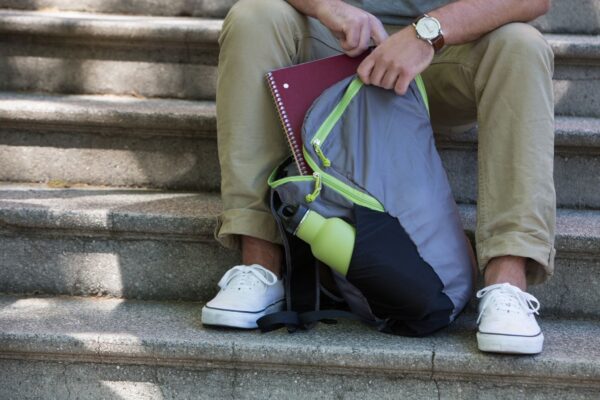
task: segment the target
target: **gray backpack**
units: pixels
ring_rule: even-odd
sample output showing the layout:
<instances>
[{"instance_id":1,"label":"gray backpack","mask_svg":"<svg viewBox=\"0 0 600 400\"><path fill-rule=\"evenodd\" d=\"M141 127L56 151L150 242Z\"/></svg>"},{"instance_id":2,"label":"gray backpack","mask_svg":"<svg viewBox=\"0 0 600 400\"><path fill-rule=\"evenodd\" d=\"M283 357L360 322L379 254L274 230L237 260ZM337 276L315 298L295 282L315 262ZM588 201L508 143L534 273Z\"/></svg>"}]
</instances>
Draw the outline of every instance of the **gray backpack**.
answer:
<instances>
[{"instance_id":1,"label":"gray backpack","mask_svg":"<svg viewBox=\"0 0 600 400\"><path fill-rule=\"evenodd\" d=\"M341 313L325 311L320 293L325 290L329 298L345 303L353 316L376 326L381 331L404 335L423 336L444 327L454 320L468 302L473 288L473 268L469 248L445 171L435 147L424 85L420 77L413 81L405 95L399 96L392 91L362 84L358 77L352 76L327 89L313 104L306 115L302 131L305 159L314 172L310 175L299 176L294 163L288 160L274 171L269 180L272 208L285 244L287 266L285 270L287 311L266 316L258 321L261 328L266 331L280 326L307 328L320 320L329 320ZM279 210L284 206L304 206L326 218L341 218L355 228L356 235L349 268L345 276L332 271L335 288L324 288L321 268L315 268L308 247L284 229Z\"/></svg>"}]
</instances>

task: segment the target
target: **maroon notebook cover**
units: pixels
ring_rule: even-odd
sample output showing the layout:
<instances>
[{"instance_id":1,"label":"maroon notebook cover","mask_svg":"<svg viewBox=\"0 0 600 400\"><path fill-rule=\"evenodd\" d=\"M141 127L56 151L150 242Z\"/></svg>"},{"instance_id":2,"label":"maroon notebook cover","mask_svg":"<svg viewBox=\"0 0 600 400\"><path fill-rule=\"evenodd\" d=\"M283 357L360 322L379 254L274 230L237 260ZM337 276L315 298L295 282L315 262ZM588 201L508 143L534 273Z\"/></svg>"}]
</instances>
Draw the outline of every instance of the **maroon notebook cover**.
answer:
<instances>
[{"instance_id":1,"label":"maroon notebook cover","mask_svg":"<svg viewBox=\"0 0 600 400\"><path fill-rule=\"evenodd\" d=\"M312 173L303 156L301 131L305 114L316 99L324 90L343 79L356 73L359 64L366 56L368 52L358 57L354 58L344 55L334 56L272 71L267 74L267 79L287 138L300 174L305 175Z\"/></svg>"}]
</instances>

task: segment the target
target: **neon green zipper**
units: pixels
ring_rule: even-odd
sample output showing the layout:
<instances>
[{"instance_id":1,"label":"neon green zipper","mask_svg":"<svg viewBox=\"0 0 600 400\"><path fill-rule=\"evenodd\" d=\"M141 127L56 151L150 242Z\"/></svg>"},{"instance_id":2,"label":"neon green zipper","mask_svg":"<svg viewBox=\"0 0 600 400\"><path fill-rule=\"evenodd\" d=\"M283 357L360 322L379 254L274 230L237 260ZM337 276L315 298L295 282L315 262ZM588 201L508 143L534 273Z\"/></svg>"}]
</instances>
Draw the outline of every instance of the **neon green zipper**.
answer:
<instances>
[{"instance_id":1,"label":"neon green zipper","mask_svg":"<svg viewBox=\"0 0 600 400\"><path fill-rule=\"evenodd\" d=\"M315 152L321 161L322 165L326 168L331 166L331 162L324 153L321 146L327 138L349 105L351 101L362 87L363 83L359 77L355 77L351 82L340 101L319 128L310 143L314 149ZM417 75L415 82L427 108L427 112L429 113L429 103L424 83L421 76Z\"/></svg>"},{"instance_id":2,"label":"neon green zipper","mask_svg":"<svg viewBox=\"0 0 600 400\"><path fill-rule=\"evenodd\" d=\"M279 168L275 168L275 169L271 174L268 179L268 185L274 189L278 187L287 183L294 182L301 182L314 181L315 178L311 175L306 175L292 176L283 178L276 180L275 176Z\"/></svg>"},{"instance_id":3,"label":"neon green zipper","mask_svg":"<svg viewBox=\"0 0 600 400\"><path fill-rule=\"evenodd\" d=\"M383 212L385 210L382 204L376 199L370 195L365 193L350 186L336 178L324 172L311 157L304 148L304 156L308 164L315 173L318 173L321 179L322 183L352 202L361 206L377 211Z\"/></svg>"},{"instance_id":4,"label":"neon green zipper","mask_svg":"<svg viewBox=\"0 0 600 400\"><path fill-rule=\"evenodd\" d=\"M316 200L320 194L322 184L326 185L355 204L377 211L383 212L385 210L382 204L376 199L370 195L352 187L332 176L324 172L312 158L305 148L303 148L304 157L311 168L314 172L313 176L300 176L288 177L273 181L275 172L269 177L269 185L274 188L289 182L302 182L311 180L315 180L315 187L314 191L306 196L306 201L309 202ZM346 90L341 100L319 128L310 143L322 164L324 168L330 167L331 163L322 150L321 146L333 129L351 102L363 85L363 82L356 76ZM423 99L429 114L429 104L427 95L422 77L419 74L415 79L418 89Z\"/></svg>"},{"instance_id":5,"label":"neon green zipper","mask_svg":"<svg viewBox=\"0 0 600 400\"><path fill-rule=\"evenodd\" d=\"M311 203L317 199L322 189L322 182L320 173L316 172L314 172L312 176L314 177L315 183L315 187L313 192L305 196L305 199L307 203Z\"/></svg>"},{"instance_id":6,"label":"neon green zipper","mask_svg":"<svg viewBox=\"0 0 600 400\"><path fill-rule=\"evenodd\" d=\"M315 163L305 151L305 157L308 163L315 172L311 175L297 176L291 176L275 180L276 168L272 173L268 179L268 185L273 189L288 183L297 182L315 182L315 187L314 191L306 196L305 200L309 203L316 200L320 194L323 184L354 203L378 211L384 211L383 207L376 199L369 195L359 191L349 186L341 181L322 172Z\"/></svg>"},{"instance_id":7,"label":"neon green zipper","mask_svg":"<svg viewBox=\"0 0 600 400\"><path fill-rule=\"evenodd\" d=\"M330 160L326 157L322 151L321 146L345 111L347 107L363 85L363 82L357 77L355 77L350 84L339 103L321 125L310 142L321 161L324 167L329 167L331 164Z\"/></svg>"}]
</instances>

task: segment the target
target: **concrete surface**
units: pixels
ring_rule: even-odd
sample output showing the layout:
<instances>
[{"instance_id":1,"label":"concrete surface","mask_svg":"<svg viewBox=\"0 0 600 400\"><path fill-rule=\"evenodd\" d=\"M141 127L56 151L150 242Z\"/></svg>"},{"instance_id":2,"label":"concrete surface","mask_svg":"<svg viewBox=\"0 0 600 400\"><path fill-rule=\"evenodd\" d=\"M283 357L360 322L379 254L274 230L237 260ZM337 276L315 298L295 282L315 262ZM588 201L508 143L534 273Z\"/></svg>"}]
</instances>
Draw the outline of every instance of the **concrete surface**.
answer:
<instances>
[{"instance_id":1,"label":"concrete surface","mask_svg":"<svg viewBox=\"0 0 600 400\"><path fill-rule=\"evenodd\" d=\"M452 327L427 338L406 338L382 334L360 324L342 321L336 325L319 325L313 331L290 334L281 330L264 335L257 332L202 328L199 320L200 303L167 303L75 298L24 298L5 296L0 298L0 349L3 387L25 386L23 390L36 395L36 390L23 383L32 381L44 370L51 376L61 377L57 386L44 377L40 386L81 396L98 396L115 391L117 395L135 394L149 398L183 398L202 386L216 398L251 398L275 396L310 398L373 398L397 398L399 393L411 393L417 398L434 398L484 390L483 399L512 394L520 398L535 394L536 398L557 398L568 393L579 398L589 398L600 389L599 341L600 327L598 322L579 320L541 320L546 339L544 352L538 356L519 357L484 354L476 349L474 315L462 316Z\"/></svg>"},{"instance_id":2,"label":"concrete surface","mask_svg":"<svg viewBox=\"0 0 600 400\"><path fill-rule=\"evenodd\" d=\"M64 12L45 12L0 10L0 90L32 91L95 94L136 94L141 96L198 99L213 99L215 95L217 52L217 38L221 28L221 20L189 18L126 16ZM547 37L556 54L557 74L557 113L584 116L599 116L598 62L600 51L600 40L597 36L552 34ZM586 84L581 84L582 75L586 77Z\"/></svg>"},{"instance_id":3,"label":"concrete surface","mask_svg":"<svg viewBox=\"0 0 600 400\"><path fill-rule=\"evenodd\" d=\"M169 1L157 0L129 0L125 1L103 0L80 0L76 2L68 0L37 0L33 1L13 0L0 0L0 8L32 10L67 11L81 11L85 12L169 16L200 16L223 17L236 0L173 0ZM553 0L550 12L546 15L534 21L533 25L545 32L598 34L600 30L600 2L596 0Z\"/></svg>"},{"instance_id":4,"label":"concrete surface","mask_svg":"<svg viewBox=\"0 0 600 400\"><path fill-rule=\"evenodd\" d=\"M36 0L32 1L14 0L0 0L0 8L32 10L65 11L78 11L96 13L104 13L165 16L193 16L224 17L231 6L237 0L122 0L118 1L112 0L79 0L75 2L71 0Z\"/></svg>"},{"instance_id":5,"label":"concrete surface","mask_svg":"<svg viewBox=\"0 0 600 400\"><path fill-rule=\"evenodd\" d=\"M120 96L39 95L5 92L0 94L0 179L8 181L40 181L57 180L101 185L158 187L182 190L203 190L218 191L220 186L220 173L216 149L216 108L214 102L148 99ZM556 121L556 135L555 178L559 206L575 208L600 208L600 191L592 189L600 186L600 119L557 116ZM436 137L458 202L475 203L477 193L476 130L457 133L439 133Z\"/></svg>"},{"instance_id":6,"label":"concrete surface","mask_svg":"<svg viewBox=\"0 0 600 400\"><path fill-rule=\"evenodd\" d=\"M212 238L216 215L221 211L218 195L103 188L48 189L41 185L3 184L0 193L0 246L5 249L0 260L0 292L119 296L125 298L207 300L217 292L216 283L224 272L239 261L239 254L220 247ZM531 289L540 300L547 315L600 317L600 227L600 213L593 211L560 209L558 216L556 273L548 283ZM465 228L471 236L475 225L475 206L461 206Z\"/></svg>"}]
</instances>

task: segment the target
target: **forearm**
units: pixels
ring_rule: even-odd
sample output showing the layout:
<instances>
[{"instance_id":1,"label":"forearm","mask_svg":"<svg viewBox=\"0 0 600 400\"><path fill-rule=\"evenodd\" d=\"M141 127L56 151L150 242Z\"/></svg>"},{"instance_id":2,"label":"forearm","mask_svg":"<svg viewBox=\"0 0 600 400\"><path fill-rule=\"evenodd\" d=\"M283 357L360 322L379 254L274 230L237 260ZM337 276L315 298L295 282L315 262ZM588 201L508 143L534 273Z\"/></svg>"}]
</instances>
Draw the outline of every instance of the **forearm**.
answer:
<instances>
[{"instance_id":1,"label":"forearm","mask_svg":"<svg viewBox=\"0 0 600 400\"><path fill-rule=\"evenodd\" d=\"M286 0L290 4L300 12L308 16L316 18L318 13L318 8L324 4L322 3L334 3L342 0Z\"/></svg>"},{"instance_id":2,"label":"forearm","mask_svg":"<svg viewBox=\"0 0 600 400\"><path fill-rule=\"evenodd\" d=\"M549 8L549 0L459 0L428 13L440 21L444 34L445 43L450 45L466 43L475 40L485 34L509 22L525 22L530 21L546 13Z\"/></svg>"}]
</instances>

